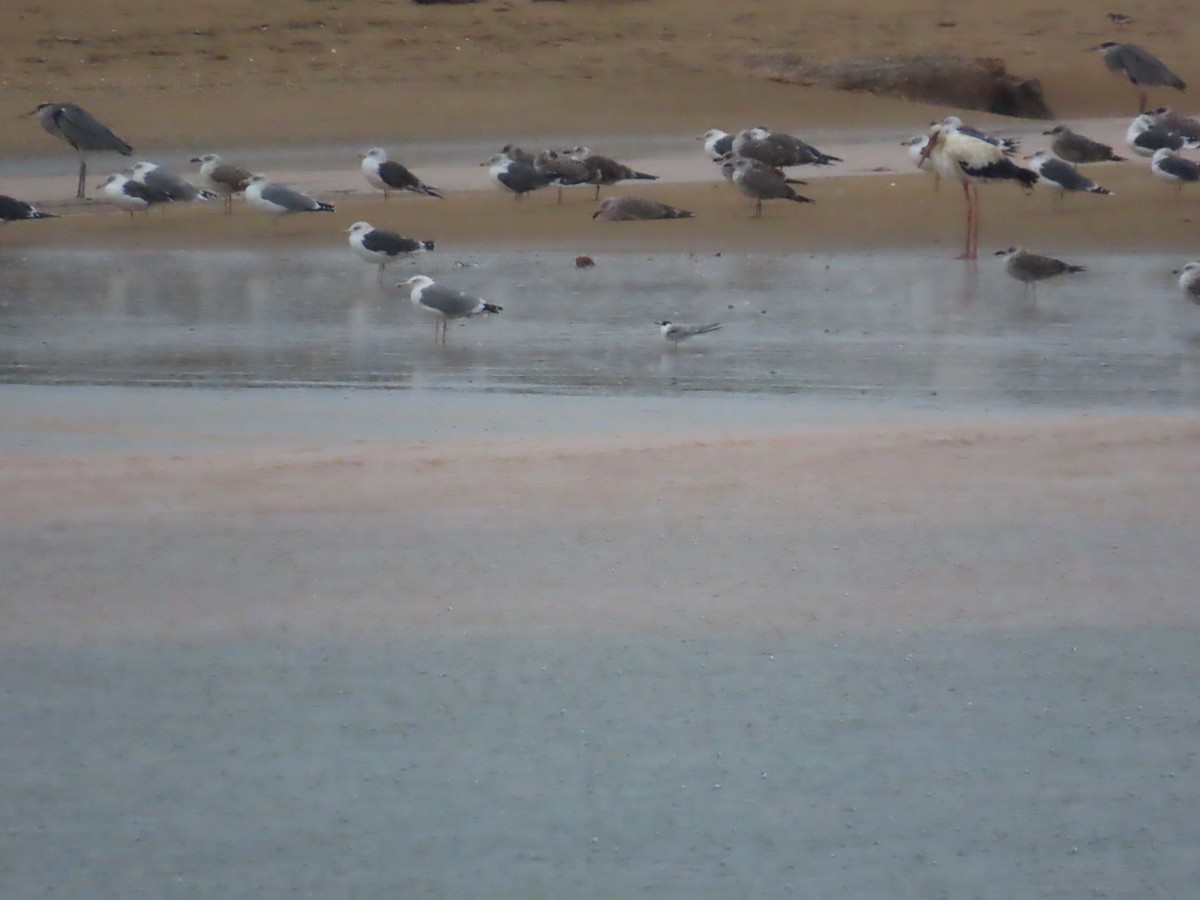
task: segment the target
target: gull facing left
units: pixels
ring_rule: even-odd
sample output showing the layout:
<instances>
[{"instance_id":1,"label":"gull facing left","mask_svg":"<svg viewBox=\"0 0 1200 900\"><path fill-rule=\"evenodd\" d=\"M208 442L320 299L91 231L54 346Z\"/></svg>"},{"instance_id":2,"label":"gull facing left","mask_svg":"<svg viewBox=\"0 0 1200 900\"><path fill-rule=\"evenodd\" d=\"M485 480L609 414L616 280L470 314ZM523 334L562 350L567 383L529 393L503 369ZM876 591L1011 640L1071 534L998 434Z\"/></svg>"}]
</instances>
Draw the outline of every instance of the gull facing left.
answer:
<instances>
[{"instance_id":1,"label":"gull facing left","mask_svg":"<svg viewBox=\"0 0 1200 900\"><path fill-rule=\"evenodd\" d=\"M435 315L435 342L446 343L449 319L470 317L484 313L500 313L503 307L457 290L439 285L426 275L416 275L397 284L396 288L410 287L410 300L414 305Z\"/></svg>"}]
</instances>

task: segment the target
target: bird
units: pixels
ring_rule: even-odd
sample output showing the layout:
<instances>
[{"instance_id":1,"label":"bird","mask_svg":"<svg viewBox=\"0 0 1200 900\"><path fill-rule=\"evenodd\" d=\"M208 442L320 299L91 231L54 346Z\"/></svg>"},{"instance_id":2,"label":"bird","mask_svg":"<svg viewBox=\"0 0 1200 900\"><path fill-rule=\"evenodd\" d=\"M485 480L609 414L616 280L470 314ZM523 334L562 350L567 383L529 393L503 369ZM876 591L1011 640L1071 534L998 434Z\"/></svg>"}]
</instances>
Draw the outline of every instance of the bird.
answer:
<instances>
[{"instance_id":1,"label":"bird","mask_svg":"<svg viewBox=\"0 0 1200 900\"><path fill-rule=\"evenodd\" d=\"M732 183L733 176L735 169L734 164L740 159L748 159L753 168L769 172L776 177L781 178L789 185L808 185L807 181L788 176L783 169L772 167L758 160L747 157L740 157L732 151L730 151L712 160L720 166L723 177Z\"/></svg>"},{"instance_id":2,"label":"bird","mask_svg":"<svg viewBox=\"0 0 1200 900\"><path fill-rule=\"evenodd\" d=\"M265 174L255 174L250 178L245 194L248 204L258 211L277 216L305 212L334 212L334 205L318 201L307 195L281 184L269 182Z\"/></svg>"},{"instance_id":3,"label":"bird","mask_svg":"<svg viewBox=\"0 0 1200 900\"><path fill-rule=\"evenodd\" d=\"M1068 162L1076 164L1111 161L1117 162L1125 161L1125 158L1115 154L1112 147L1072 131L1069 127L1060 124L1042 134L1053 137L1051 148L1055 155Z\"/></svg>"},{"instance_id":4,"label":"bird","mask_svg":"<svg viewBox=\"0 0 1200 900\"><path fill-rule=\"evenodd\" d=\"M437 190L427 185L402 164L388 159L386 151L379 147L373 147L361 156L361 170L370 185L383 191L385 202L392 190L407 191L440 199L444 198Z\"/></svg>"},{"instance_id":5,"label":"bird","mask_svg":"<svg viewBox=\"0 0 1200 900\"><path fill-rule=\"evenodd\" d=\"M33 205L6 195L0 195L0 221L7 223L17 221L32 220L58 217L52 214L40 212Z\"/></svg>"},{"instance_id":6,"label":"bird","mask_svg":"<svg viewBox=\"0 0 1200 900\"><path fill-rule=\"evenodd\" d=\"M1057 190L1057 199L1061 200L1067 192L1074 193L1083 192L1109 196L1111 192L1080 173L1072 164L1056 157L1046 150L1039 150L1028 158L1040 178L1040 182Z\"/></svg>"},{"instance_id":7,"label":"bird","mask_svg":"<svg viewBox=\"0 0 1200 900\"><path fill-rule=\"evenodd\" d=\"M948 115L940 122L943 128L949 130L953 129L965 135L979 139L998 147L1007 155L1012 155L1019 149L1020 143L1019 139L1008 137L1000 137L988 134L979 129L966 125L960 117L953 115Z\"/></svg>"},{"instance_id":8,"label":"bird","mask_svg":"<svg viewBox=\"0 0 1200 900\"><path fill-rule=\"evenodd\" d=\"M762 200L767 199L782 199L800 203L812 203L812 199L796 193L792 186L786 183L785 179L766 169L756 168L752 160L743 158L733 163L732 181L741 193L755 200L756 206L755 218L762 217Z\"/></svg>"},{"instance_id":9,"label":"bird","mask_svg":"<svg viewBox=\"0 0 1200 900\"><path fill-rule=\"evenodd\" d=\"M1118 12L1107 12L1107 18L1116 25L1125 25L1130 24L1134 21L1132 17L1126 14Z\"/></svg>"},{"instance_id":10,"label":"bird","mask_svg":"<svg viewBox=\"0 0 1200 900\"><path fill-rule=\"evenodd\" d=\"M415 275L404 281L397 283L396 288L409 287L411 301L414 305L435 315L435 344L440 333L441 343L446 344L449 319L469 317L484 313L500 313L504 308L479 298L438 284L432 279L423 275Z\"/></svg>"},{"instance_id":11,"label":"bird","mask_svg":"<svg viewBox=\"0 0 1200 900\"><path fill-rule=\"evenodd\" d=\"M113 173L99 186L106 197L121 209L129 213L131 218L135 212L148 210L150 206L164 203L173 202L173 198L168 194L140 182L135 181L120 173Z\"/></svg>"},{"instance_id":12,"label":"bird","mask_svg":"<svg viewBox=\"0 0 1200 900\"><path fill-rule=\"evenodd\" d=\"M512 192L518 201L525 194L548 186L553 180L550 176L536 168L532 162L519 161L501 152L492 156L484 165L489 166L489 175L504 188Z\"/></svg>"},{"instance_id":13,"label":"bird","mask_svg":"<svg viewBox=\"0 0 1200 900\"><path fill-rule=\"evenodd\" d=\"M650 199L633 196L606 197L591 218L612 221L648 220L690 218L694 217L694 213Z\"/></svg>"},{"instance_id":14,"label":"bird","mask_svg":"<svg viewBox=\"0 0 1200 900\"><path fill-rule=\"evenodd\" d=\"M1181 196L1184 184L1194 183L1200 180L1200 165L1194 161L1177 156L1173 150L1164 147L1155 152L1151 161L1151 170L1156 176L1170 184L1174 185Z\"/></svg>"},{"instance_id":15,"label":"bird","mask_svg":"<svg viewBox=\"0 0 1200 900\"><path fill-rule=\"evenodd\" d=\"M680 343L698 335L712 332L721 328L720 323L714 323L699 325L691 325L674 323L668 320L653 323L660 328L661 335L673 348L677 348Z\"/></svg>"},{"instance_id":16,"label":"bird","mask_svg":"<svg viewBox=\"0 0 1200 900\"><path fill-rule=\"evenodd\" d=\"M570 151L570 155L586 164L593 172L592 183L596 185L595 199L598 200L601 187L610 185L626 180L658 180L659 176L638 171L611 158L593 153L587 146L577 146Z\"/></svg>"},{"instance_id":17,"label":"bird","mask_svg":"<svg viewBox=\"0 0 1200 900\"><path fill-rule=\"evenodd\" d=\"M1178 284L1190 301L1200 306L1200 262L1194 261L1186 264L1180 269L1172 271L1178 278Z\"/></svg>"},{"instance_id":18,"label":"bird","mask_svg":"<svg viewBox=\"0 0 1200 900\"><path fill-rule=\"evenodd\" d=\"M745 129L737 133L732 143L732 151L739 156L755 159L769 166L777 168L809 164L820 165L829 165L842 159L824 153L792 135L771 132L761 126L750 129Z\"/></svg>"},{"instance_id":19,"label":"bird","mask_svg":"<svg viewBox=\"0 0 1200 900\"><path fill-rule=\"evenodd\" d=\"M698 139L704 142L704 151L710 157L722 155L731 151L734 137L735 136L719 129L710 129Z\"/></svg>"},{"instance_id":20,"label":"bird","mask_svg":"<svg viewBox=\"0 0 1200 900\"><path fill-rule=\"evenodd\" d=\"M85 199L85 181L87 169L86 153L91 152L113 151L125 156L131 156L134 148L115 135L110 129L81 107L72 103L55 103L43 102L24 115L31 116L36 114L42 126L47 132L69 144L79 155L80 163L77 194L78 199Z\"/></svg>"},{"instance_id":21,"label":"bird","mask_svg":"<svg viewBox=\"0 0 1200 900\"><path fill-rule=\"evenodd\" d=\"M211 153L192 158L190 162L200 164L200 177L210 191L224 198L224 210L228 215L232 210L232 199L235 194L244 192L253 173L246 169L235 165L222 162L218 154Z\"/></svg>"},{"instance_id":22,"label":"bird","mask_svg":"<svg viewBox=\"0 0 1200 900\"><path fill-rule=\"evenodd\" d=\"M1143 113L1135 117L1128 128L1126 134L1127 143L1136 154L1150 158L1159 149L1164 147L1174 150L1196 146L1196 142L1191 141L1182 135L1156 122L1153 116Z\"/></svg>"},{"instance_id":23,"label":"bird","mask_svg":"<svg viewBox=\"0 0 1200 900\"><path fill-rule=\"evenodd\" d=\"M535 155L516 145L510 143L503 146L500 151L499 155L505 156L517 162L533 165L535 161Z\"/></svg>"},{"instance_id":24,"label":"bird","mask_svg":"<svg viewBox=\"0 0 1200 900\"><path fill-rule=\"evenodd\" d=\"M1154 114L1155 122L1191 140L1200 140L1200 120L1175 112L1168 107L1159 107Z\"/></svg>"},{"instance_id":25,"label":"bird","mask_svg":"<svg viewBox=\"0 0 1200 900\"><path fill-rule=\"evenodd\" d=\"M947 130L936 123L930 130L928 143L922 152L922 159L929 159L940 176L957 180L962 184L967 209L965 250L960 258L972 260L977 258L979 230L979 211L978 184L999 181L1016 181L1026 188L1032 188L1039 179L1038 173L1015 164L998 146L954 130Z\"/></svg>"},{"instance_id":26,"label":"bird","mask_svg":"<svg viewBox=\"0 0 1200 900\"><path fill-rule=\"evenodd\" d=\"M435 250L435 242L431 240L423 241L404 237L394 232L375 228L367 221L359 221L347 228L349 246L365 260L378 265L378 275L381 283L385 268L389 263L401 257Z\"/></svg>"},{"instance_id":27,"label":"bird","mask_svg":"<svg viewBox=\"0 0 1200 900\"><path fill-rule=\"evenodd\" d=\"M134 165L130 179L169 196L172 201L183 202L216 199L216 193L198 188L182 177L158 165L148 161L140 161Z\"/></svg>"},{"instance_id":28,"label":"bird","mask_svg":"<svg viewBox=\"0 0 1200 900\"><path fill-rule=\"evenodd\" d=\"M574 185L591 183L595 177L595 171L584 162L566 153L561 153L550 148L538 153L535 158L534 167L551 179L557 187L557 202L561 204L563 196L563 187Z\"/></svg>"},{"instance_id":29,"label":"bird","mask_svg":"<svg viewBox=\"0 0 1200 900\"><path fill-rule=\"evenodd\" d=\"M1146 112L1147 87L1166 86L1182 91L1186 89L1186 83L1172 72L1162 61L1140 46L1135 44L1106 41L1091 49L1102 52L1104 64L1111 72L1124 74L1132 84L1139 88L1139 113Z\"/></svg>"},{"instance_id":30,"label":"bird","mask_svg":"<svg viewBox=\"0 0 1200 900\"><path fill-rule=\"evenodd\" d=\"M1011 277L1025 285L1027 290L1035 290L1036 283L1064 274L1084 272L1086 267L1067 263L1058 259L1029 252L1023 248L1011 247L1004 250L997 251L995 255L1005 257L1005 270Z\"/></svg>"}]
</instances>

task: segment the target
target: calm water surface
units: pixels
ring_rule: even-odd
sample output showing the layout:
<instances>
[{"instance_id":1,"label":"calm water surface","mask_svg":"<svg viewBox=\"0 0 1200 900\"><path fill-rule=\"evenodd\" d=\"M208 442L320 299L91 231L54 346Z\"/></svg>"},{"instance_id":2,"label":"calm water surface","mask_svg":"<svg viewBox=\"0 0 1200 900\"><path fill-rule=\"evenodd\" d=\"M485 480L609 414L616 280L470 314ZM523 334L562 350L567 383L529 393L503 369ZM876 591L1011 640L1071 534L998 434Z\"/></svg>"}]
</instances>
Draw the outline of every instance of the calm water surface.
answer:
<instances>
[{"instance_id":1,"label":"calm water surface","mask_svg":"<svg viewBox=\"0 0 1200 900\"><path fill-rule=\"evenodd\" d=\"M1170 271L1179 261L1155 256L1076 258L1089 272L1041 285L1033 296L1006 276L998 259L987 257L976 265L916 255L599 255L595 269L578 270L566 253L437 253L393 266L380 286L372 268L341 247L322 251L167 251L122 253L0 250L0 380L6 383L246 386L324 386L538 393L666 395L686 391L801 394L819 400L852 396L951 405L1187 407L1200 400L1200 312L1181 297ZM432 316L414 308L394 283L418 272L505 306L505 313L451 326L449 346L434 345ZM723 328L672 351L651 323L664 318L685 322L721 321Z\"/></svg>"}]
</instances>

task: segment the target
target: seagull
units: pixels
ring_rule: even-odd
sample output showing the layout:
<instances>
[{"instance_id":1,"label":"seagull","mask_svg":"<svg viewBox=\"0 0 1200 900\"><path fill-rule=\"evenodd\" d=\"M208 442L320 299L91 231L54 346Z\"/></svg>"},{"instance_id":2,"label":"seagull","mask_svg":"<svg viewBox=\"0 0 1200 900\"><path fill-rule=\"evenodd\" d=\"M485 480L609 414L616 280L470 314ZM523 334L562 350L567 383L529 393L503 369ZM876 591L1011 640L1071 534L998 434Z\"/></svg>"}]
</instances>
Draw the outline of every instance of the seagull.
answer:
<instances>
[{"instance_id":1,"label":"seagull","mask_svg":"<svg viewBox=\"0 0 1200 900\"><path fill-rule=\"evenodd\" d=\"M1007 155L1012 155L1018 150L1020 143L1019 139L1008 137L999 137L988 134L979 129L964 124L961 118L955 115L945 116L941 123L944 130L955 130L965 135L979 139L998 147Z\"/></svg>"},{"instance_id":2,"label":"seagull","mask_svg":"<svg viewBox=\"0 0 1200 900\"><path fill-rule=\"evenodd\" d=\"M997 251L995 255L1005 257L1005 269L1010 276L1025 285L1027 291L1034 290L1037 282L1049 279L1063 274L1083 272L1086 267L1070 264L1058 259L1029 252L1021 248L1011 247L1005 250Z\"/></svg>"},{"instance_id":3,"label":"seagull","mask_svg":"<svg viewBox=\"0 0 1200 900\"><path fill-rule=\"evenodd\" d=\"M438 284L425 275L415 275L404 281L397 284L397 289L410 285L410 299L414 305L435 315L435 344L440 331L441 343L446 344L448 323L449 319L475 316L482 313L500 313L504 307L489 303L482 299Z\"/></svg>"},{"instance_id":4,"label":"seagull","mask_svg":"<svg viewBox=\"0 0 1200 900\"><path fill-rule=\"evenodd\" d=\"M733 141L732 151L739 156L755 159L775 168L808 164L829 165L842 159L825 154L800 139L788 134L770 132L761 126L738 132Z\"/></svg>"},{"instance_id":5,"label":"seagull","mask_svg":"<svg viewBox=\"0 0 1200 900\"><path fill-rule=\"evenodd\" d=\"M1156 176L1170 184L1174 185L1181 196L1184 184L1200 182L1200 165L1193 161L1177 156L1173 150L1164 147L1155 152L1151 161L1151 170Z\"/></svg>"},{"instance_id":6,"label":"seagull","mask_svg":"<svg viewBox=\"0 0 1200 900\"><path fill-rule=\"evenodd\" d=\"M217 193L200 189L180 176L154 163L147 161L140 161L134 165L130 179L169 196L174 201L189 202L201 199L205 200L216 199Z\"/></svg>"},{"instance_id":7,"label":"seagull","mask_svg":"<svg viewBox=\"0 0 1200 900\"><path fill-rule=\"evenodd\" d=\"M1109 196L1110 191L1098 185L1093 181L1079 173L1073 165L1052 155L1049 151L1039 150L1029 158L1033 169L1039 174L1041 182L1057 190L1057 199L1061 200L1067 192L1084 192Z\"/></svg>"},{"instance_id":8,"label":"seagull","mask_svg":"<svg viewBox=\"0 0 1200 900\"><path fill-rule=\"evenodd\" d=\"M601 201L599 207L592 217L610 221L622 221L691 218L696 214L689 211L681 209L650 199L632 196L609 197Z\"/></svg>"},{"instance_id":9,"label":"seagull","mask_svg":"<svg viewBox=\"0 0 1200 900\"><path fill-rule=\"evenodd\" d=\"M734 138L735 136L719 129L710 129L698 139L704 141L704 150L709 157L720 156L731 151Z\"/></svg>"},{"instance_id":10,"label":"seagull","mask_svg":"<svg viewBox=\"0 0 1200 900\"><path fill-rule=\"evenodd\" d=\"M80 162L77 199L85 199L86 157L87 152L113 151L125 156L131 156L134 148L119 138L101 122L76 104L42 102L25 116L37 115L42 126L48 133L65 141L79 154Z\"/></svg>"},{"instance_id":11,"label":"seagull","mask_svg":"<svg viewBox=\"0 0 1200 900\"><path fill-rule=\"evenodd\" d=\"M361 156L361 169L370 186L383 190L385 202L391 190L406 191L442 199L442 194L419 179L407 168L398 162L388 160L386 151L382 148L374 147Z\"/></svg>"},{"instance_id":12,"label":"seagull","mask_svg":"<svg viewBox=\"0 0 1200 900\"><path fill-rule=\"evenodd\" d=\"M1019 166L1009 159L998 146L951 129L946 130L938 123L931 128L928 142L922 153L922 159L929 159L940 176L957 180L962 184L967 210L965 250L960 259L977 259L979 215L978 184L999 181L1017 181L1026 188L1032 188L1040 178L1036 172Z\"/></svg>"},{"instance_id":13,"label":"seagull","mask_svg":"<svg viewBox=\"0 0 1200 900\"><path fill-rule=\"evenodd\" d=\"M224 198L224 210L227 214L231 212L233 194L244 192L253 173L248 170L235 165L223 163L217 154L211 153L192 158L190 162L200 164L200 177L210 191Z\"/></svg>"},{"instance_id":14,"label":"seagull","mask_svg":"<svg viewBox=\"0 0 1200 900\"><path fill-rule=\"evenodd\" d=\"M571 156L581 161L593 171L592 183L596 184L595 199L599 199L600 188L626 180L658 180L659 176L636 171L630 167L611 158L593 153L587 146L579 146L570 151Z\"/></svg>"},{"instance_id":15,"label":"seagull","mask_svg":"<svg viewBox=\"0 0 1200 900\"><path fill-rule=\"evenodd\" d=\"M534 167L553 181L557 186L558 203L562 204L563 190L564 186L592 183L596 175L595 171L584 162L566 153L548 149L539 152L535 158Z\"/></svg>"},{"instance_id":16,"label":"seagull","mask_svg":"<svg viewBox=\"0 0 1200 900\"><path fill-rule=\"evenodd\" d=\"M1193 303L1200 305L1200 262L1190 262L1172 273L1179 276L1178 282L1181 289Z\"/></svg>"},{"instance_id":17,"label":"seagull","mask_svg":"<svg viewBox=\"0 0 1200 900\"><path fill-rule=\"evenodd\" d=\"M1068 162L1078 164L1109 161L1120 162L1126 159L1115 154L1112 147L1074 132L1066 126L1060 124L1042 134L1054 137L1050 147L1055 155Z\"/></svg>"},{"instance_id":18,"label":"seagull","mask_svg":"<svg viewBox=\"0 0 1200 900\"><path fill-rule=\"evenodd\" d=\"M514 144L506 144L501 149L499 155L505 156L514 161L530 165L535 164L535 155Z\"/></svg>"},{"instance_id":19,"label":"seagull","mask_svg":"<svg viewBox=\"0 0 1200 900\"><path fill-rule=\"evenodd\" d=\"M1200 140L1200 121L1194 118L1177 113L1168 107L1159 107L1153 115L1156 123L1178 133L1191 140Z\"/></svg>"},{"instance_id":20,"label":"seagull","mask_svg":"<svg viewBox=\"0 0 1200 900\"><path fill-rule=\"evenodd\" d=\"M762 170L782 179L789 185L808 185L807 181L788 176L783 169L772 167L758 160L747 157L740 157L732 151L730 151L712 160L719 165L726 180L732 183L736 162L740 159L748 159L754 169Z\"/></svg>"},{"instance_id":21,"label":"seagull","mask_svg":"<svg viewBox=\"0 0 1200 900\"><path fill-rule=\"evenodd\" d=\"M1154 117L1143 113L1133 119L1126 133L1126 140L1134 152L1141 156L1150 157L1159 149L1165 147L1175 151L1187 146L1195 147L1197 143L1162 125L1156 124Z\"/></svg>"},{"instance_id":22,"label":"seagull","mask_svg":"<svg viewBox=\"0 0 1200 900\"><path fill-rule=\"evenodd\" d=\"M248 204L256 210L276 216L304 212L334 212L334 205L321 202L281 184L269 182L264 174L255 174L250 179L245 194Z\"/></svg>"},{"instance_id":23,"label":"seagull","mask_svg":"<svg viewBox=\"0 0 1200 900\"><path fill-rule=\"evenodd\" d=\"M673 348L677 348L680 342L687 340L697 335L708 333L720 329L720 323L714 323L699 325L692 325L672 323L668 320L653 323L660 328L661 335Z\"/></svg>"},{"instance_id":24,"label":"seagull","mask_svg":"<svg viewBox=\"0 0 1200 900\"><path fill-rule=\"evenodd\" d=\"M1133 85L1139 88L1139 114L1146 111L1147 87L1168 86L1183 91L1187 86L1178 76L1171 72L1163 62L1140 46L1135 44L1106 41L1091 49L1102 51L1104 63L1109 70L1115 73L1123 73Z\"/></svg>"},{"instance_id":25,"label":"seagull","mask_svg":"<svg viewBox=\"0 0 1200 900\"><path fill-rule=\"evenodd\" d=\"M30 220L58 217L52 214L43 213L27 202L21 201L6 195L0 195L0 221L7 222Z\"/></svg>"},{"instance_id":26,"label":"seagull","mask_svg":"<svg viewBox=\"0 0 1200 900\"><path fill-rule=\"evenodd\" d=\"M762 200L767 199L782 199L800 203L815 202L810 198L797 194L785 180L767 169L756 168L752 160L744 158L733 163L732 181L741 193L755 200L756 206L755 218L762 217Z\"/></svg>"},{"instance_id":27,"label":"seagull","mask_svg":"<svg viewBox=\"0 0 1200 900\"><path fill-rule=\"evenodd\" d=\"M345 230L350 236L348 240L351 248L367 261L378 265L379 279L382 283L385 268L388 264L400 257L435 250L434 240L422 241L404 237L394 232L374 228L371 224L365 221L358 221Z\"/></svg>"},{"instance_id":28,"label":"seagull","mask_svg":"<svg viewBox=\"0 0 1200 900\"><path fill-rule=\"evenodd\" d=\"M134 212L148 210L151 205L172 202L173 198L169 194L133 180L120 173L114 173L99 187L107 198L121 209L129 213L132 219Z\"/></svg>"},{"instance_id":29,"label":"seagull","mask_svg":"<svg viewBox=\"0 0 1200 900\"><path fill-rule=\"evenodd\" d=\"M532 164L516 160L507 155L501 153L493 155L485 165L489 167L489 174L504 188L512 192L518 201L526 193L548 186L553 180L549 175L539 170Z\"/></svg>"}]
</instances>

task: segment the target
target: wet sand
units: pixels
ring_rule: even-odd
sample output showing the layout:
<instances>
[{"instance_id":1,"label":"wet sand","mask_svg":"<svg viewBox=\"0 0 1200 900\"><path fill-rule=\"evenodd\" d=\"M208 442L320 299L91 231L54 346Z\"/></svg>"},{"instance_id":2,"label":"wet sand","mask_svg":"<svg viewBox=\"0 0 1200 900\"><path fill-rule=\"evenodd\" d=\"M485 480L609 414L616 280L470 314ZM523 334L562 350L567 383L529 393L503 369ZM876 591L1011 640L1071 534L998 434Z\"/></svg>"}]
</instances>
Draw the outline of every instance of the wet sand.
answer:
<instances>
[{"instance_id":1,"label":"wet sand","mask_svg":"<svg viewBox=\"0 0 1200 900\"><path fill-rule=\"evenodd\" d=\"M587 396L433 390L192 390L0 385L0 679L3 894L14 896L826 897L1183 897L1199 882L1195 726L1197 415L1193 407L1115 411L1102 401L1032 410L953 403L845 403L701 392ZM445 262L480 252L597 253L602 265L629 267L638 254L958 252L962 196L881 158L882 149L950 110L766 81L747 61L784 49L824 58L977 48L1042 81L1061 118L1098 118L1111 133L1136 97L1081 48L1111 38L1147 43L1192 82L1193 20L1168 4L1136 8L1132 27L1116 29L1097 5L1058 11L1036 4L828 4L557 3L333 8L292 0L265 9L168 3L0 11L4 116L46 99L73 99L92 109L149 157L173 163L208 149L255 160L338 203L337 214L278 223L196 207L136 218L68 204L75 158L28 120L0 133L0 188L72 214L3 229L1 253L333 248L356 218L438 240ZM813 206L773 209L759 223L729 186L685 173L643 191L699 214L680 223L592 223L588 197L509 199L477 184L479 149L597 135L631 161L697 173L694 135L748 118L852 148L856 175L815 180ZM1056 253L1196 254L1192 198L1176 204L1139 162L1093 170L1115 196L1052 202L1011 189L985 192L984 248L1025 242ZM376 142L399 147L423 176L455 187L445 203L365 194L348 155ZM1156 280L1148 292L1186 388L1196 352ZM124 161L97 157L94 176Z\"/></svg>"},{"instance_id":2,"label":"wet sand","mask_svg":"<svg viewBox=\"0 0 1200 900\"><path fill-rule=\"evenodd\" d=\"M776 399L453 396L440 392L198 391L7 387L0 483L3 530L6 830L5 882L12 894L246 896L286 891L441 896L1078 896L1179 896L1196 880L1194 708L1196 415L976 415L816 406Z\"/></svg>"}]
</instances>

